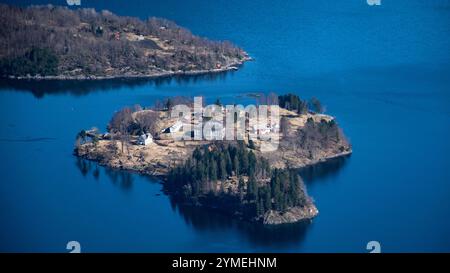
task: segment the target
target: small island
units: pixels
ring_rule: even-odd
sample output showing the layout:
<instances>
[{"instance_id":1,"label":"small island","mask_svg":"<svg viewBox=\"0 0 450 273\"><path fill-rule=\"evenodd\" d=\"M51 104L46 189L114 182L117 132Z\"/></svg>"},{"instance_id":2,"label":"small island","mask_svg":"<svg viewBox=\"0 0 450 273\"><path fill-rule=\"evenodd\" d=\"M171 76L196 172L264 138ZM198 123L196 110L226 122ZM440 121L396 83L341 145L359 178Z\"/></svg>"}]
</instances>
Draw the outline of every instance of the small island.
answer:
<instances>
[{"instance_id":1,"label":"small island","mask_svg":"<svg viewBox=\"0 0 450 273\"><path fill-rule=\"evenodd\" d=\"M66 7L49 5L42 6L18 7L0 4L0 77L19 79L53 79L62 80L155 77L179 75L190 75L235 70L250 58L246 52L230 43L213 41L193 35L190 31L168 20L159 18L150 18L144 21L137 18L118 16L106 10L100 12L86 8L70 9Z\"/></svg>"},{"instance_id":2,"label":"small island","mask_svg":"<svg viewBox=\"0 0 450 273\"><path fill-rule=\"evenodd\" d=\"M279 112L279 119L268 124L252 122L253 117L244 111L234 113L233 128L239 129L238 117L243 119L243 140L216 140L224 137L218 135L213 140L181 138L185 136L193 136L195 129L187 132L183 128L188 125L198 126L195 119L199 111L180 117L171 117L170 112L174 106L180 104L193 106L192 98L179 97L169 98L145 109L140 106L128 107L115 113L108 124L106 133L101 133L95 128L80 131L77 136L74 152L76 156L113 168L134 171L161 178L164 191L180 203L219 210L225 213L241 219L275 225L311 219L319 213L307 191L297 169L336 157L352 154L351 146L333 117L321 113L323 109L319 101L314 98L307 102L292 94L278 96L272 94L258 97L259 103L267 105L270 112ZM264 149L266 143L275 139L262 137L277 134L275 151ZM229 110L217 100L215 104L225 115ZM208 116L203 118L213 123L215 119ZM252 133L258 133L258 138L251 138ZM205 112L207 107L200 109L201 114Z\"/></svg>"}]
</instances>

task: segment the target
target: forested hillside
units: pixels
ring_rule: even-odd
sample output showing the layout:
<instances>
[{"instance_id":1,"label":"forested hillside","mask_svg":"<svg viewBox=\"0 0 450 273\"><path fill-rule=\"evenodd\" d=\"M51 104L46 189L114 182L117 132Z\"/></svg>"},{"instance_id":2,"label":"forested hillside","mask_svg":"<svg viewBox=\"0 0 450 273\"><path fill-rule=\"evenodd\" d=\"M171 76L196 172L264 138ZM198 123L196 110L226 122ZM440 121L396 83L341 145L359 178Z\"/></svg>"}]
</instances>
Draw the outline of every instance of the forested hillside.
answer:
<instances>
[{"instance_id":1,"label":"forested hillside","mask_svg":"<svg viewBox=\"0 0 450 273\"><path fill-rule=\"evenodd\" d=\"M194 35L189 31L168 20L157 18L150 18L144 21L137 18L117 16L108 11L97 12L93 9L72 9L52 5L22 8L0 4L0 76L58 76L63 79L68 78L103 78L125 76L153 76L226 70L231 69L248 59L247 54L241 49L228 42L211 41Z\"/></svg>"}]
</instances>

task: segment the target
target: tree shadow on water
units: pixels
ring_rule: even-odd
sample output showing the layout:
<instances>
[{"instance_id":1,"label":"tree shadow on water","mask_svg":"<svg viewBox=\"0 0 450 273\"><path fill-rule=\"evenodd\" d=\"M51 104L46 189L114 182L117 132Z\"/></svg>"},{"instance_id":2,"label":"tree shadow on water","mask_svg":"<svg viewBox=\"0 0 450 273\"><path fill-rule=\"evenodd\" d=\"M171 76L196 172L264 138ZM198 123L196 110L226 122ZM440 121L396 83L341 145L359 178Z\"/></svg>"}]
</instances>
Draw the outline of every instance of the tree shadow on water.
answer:
<instances>
[{"instance_id":1,"label":"tree shadow on water","mask_svg":"<svg viewBox=\"0 0 450 273\"><path fill-rule=\"evenodd\" d=\"M114 185L118 185L122 190L127 191L131 190L133 186L133 174L127 171L115 170L111 168L104 168L106 176L107 176Z\"/></svg>"},{"instance_id":2,"label":"tree shadow on water","mask_svg":"<svg viewBox=\"0 0 450 273\"><path fill-rule=\"evenodd\" d=\"M310 226L311 221L304 221L299 223L270 226L238 219L215 210L202 207L198 207L180 204L172 198L170 198L172 208L182 217L186 224L192 227L198 232L204 233L209 232L216 233L234 231L244 240L253 246L268 249L277 249L291 246L299 247L303 241Z\"/></svg>"},{"instance_id":3,"label":"tree shadow on water","mask_svg":"<svg viewBox=\"0 0 450 273\"><path fill-rule=\"evenodd\" d=\"M201 207L190 206L180 203L169 195L170 204L174 212L180 215L188 227L192 227L196 232L206 234L214 234L220 241L220 234L225 233L236 233L239 239L255 248L267 251L282 251L286 249L299 249L312 225L312 221L305 221L293 224L289 224L270 226L238 219L218 210ZM105 167L100 170L97 163L83 159L77 158L76 165L85 178L90 175L97 179L103 174L110 180L112 184L118 186L125 191L129 191L133 185L133 177L134 173L122 170L116 170ZM347 156L333 159L299 170L300 174L306 182L311 182L335 175L348 163L349 157ZM153 182L156 180L148 178Z\"/></svg>"},{"instance_id":4,"label":"tree shadow on water","mask_svg":"<svg viewBox=\"0 0 450 273\"><path fill-rule=\"evenodd\" d=\"M133 175L131 172L120 170L115 170L111 168L106 167L100 169L100 166L95 162L84 159L77 157L75 161L75 165L79 170L83 177L87 177L91 175L93 176L95 180L99 181L101 174L101 169L102 169L105 176L110 180L112 184L117 186L124 191L128 191L132 189L134 180Z\"/></svg>"},{"instance_id":5,"label":"tree shadow on water","mask_svg":"<svg viewBox=\"0 0 450 273\"><path fill-rule=\"evenodd\" d=\"M299 173L305 182L307 184L322 180L329 177L336 176L340 171L344 169L351 159L351 155L346 155L348 156L343 156L330 159L326 161L302 168L299 169Z\"/></svg>"},{"instance_id":6,"label":"tree shadow on water","mask_svg":"<svg viewBox=\"0 0 450 273\"><path fill-rule=\"evenodd\" d=\"M16 79L0 78L0 91L10 90L20 92L31 92L36 98L40 99L47 95L71 95L77 97L87 95L96 92L105 92L125 87L132 88L146 86L153 86L157 87L171 84L173 82L180 84L186 84L195 83L199 81L210 81L223 80L229 75L235 73L233 71L214 73L208 73L193 75L164 76L153 78L122 78L95 80L52 80Z\"/></svg>"},{"instance_id":7,"label":"tree shadow on water","mask_svg":"<svg viewBox=\"0 0 450 273\"><path fill-rule=\"evenodd\" d=\"M306 236L309 229L312 228L312 221L303 221L299 223L269 226L238 219L216 210L200 207L185 205L178 202L173 198L169 197L171 203L172 209L182 217L186 224L192 227L195 231L205 233L217 233L235 231L244 240L255 247L268 250L282 250L288 247L295 247L295 249L299 249ZM348 164L351 156L342 156L325 161L299 170L299 174L302 176L306 183L312 183L327 178L338 175L341 170Z\"/></svg>"}]
</instances>

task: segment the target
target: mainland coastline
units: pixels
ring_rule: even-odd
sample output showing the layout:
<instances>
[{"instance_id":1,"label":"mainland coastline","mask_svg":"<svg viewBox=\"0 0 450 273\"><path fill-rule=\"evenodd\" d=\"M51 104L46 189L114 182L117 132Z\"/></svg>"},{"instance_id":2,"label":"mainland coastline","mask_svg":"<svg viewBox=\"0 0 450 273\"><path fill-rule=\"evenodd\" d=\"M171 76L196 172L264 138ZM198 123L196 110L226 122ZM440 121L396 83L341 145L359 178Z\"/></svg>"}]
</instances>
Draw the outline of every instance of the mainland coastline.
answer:
<instances>
[{"instance_id":1,"label":"mainland coastline","mask_svg":"<svg viewBox=\"0 0 450 273\"><path fill-rule=\"evenodd\" d=\"M165 18L150 18L143 20L136 18L116 15L106 10L98 11L86 8L70 9L66 7L49 5L42 6L18 7L0 4L0 43L0 77L12 79L61 80L98 80L122 78L152 78L183 75L193 75L224 72L237 69L245 62L252 58L243 50L227 41L214 41L194 35L188 30Z\"/></svg>"}]
</instances>

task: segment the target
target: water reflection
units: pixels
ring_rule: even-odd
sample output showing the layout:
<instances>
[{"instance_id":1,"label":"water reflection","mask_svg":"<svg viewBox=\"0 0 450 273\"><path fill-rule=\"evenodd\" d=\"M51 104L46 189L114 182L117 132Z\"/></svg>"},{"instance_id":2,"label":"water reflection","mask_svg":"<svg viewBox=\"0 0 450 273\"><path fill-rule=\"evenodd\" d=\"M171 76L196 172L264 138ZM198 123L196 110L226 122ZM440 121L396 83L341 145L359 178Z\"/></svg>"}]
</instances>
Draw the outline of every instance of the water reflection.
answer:
<instances>
[{"instance_id":1,"label":"water reflection","mask_svg":"<svg viewBox=\"0 0 450 273\"><path fill-rule=\"evenodd\" d=\"M256 247L269 247L273 249L289 246L299 246L304 239L308 229L312 222L306 221L298 223L275 226L266 226L236 219L232 217L216 211L206 208L183 205L170 198L172 209L181 215L187 225L191 226L196 230L200 232L217 232L234 230L238 234L247 242Z\"/></svg>"},{"instance_id":2,"label":"water reflection","mask_svg":"<svg viewBox=\"0 0 450 273\"><path fill-rule=\"evenodd\" d=\"M307 184L316 181L329 177L336 175L337 172L341 170L347 165L350 160L351 155L346 155L348 156L343 156L335 158L330 159L326 161L310 166L305 167L300 169L299 172L300 175Z\"/></svg>"},{"instance_id":3,"label":"water reflection","mask_svg":"<svg viewBox=\"0 0 450 273\"><path fill-rule=\"evenodd\" d=\"M85 177L91 172L93 165L98 165L90 161L82 159L77 157L75 163L76 166L84 177Z\"/></svg>"},{"instance_id":4,"label":"water reflection","mask_svg":"<svg viewBox=\"0 0 450 273\"><path fill-rule=\"evenodd\" d=\"M133 185L133 174L127 171L121 171L115 170L111 168L104 168L106 176L109 178L114 185L117 185L122 189L127 191L131 189Z\"/></svg>"},{"instance_id":5,"label":"water reflection","mask_svg":"<svg viewBox=\"0 0 450 273\"><path fill-rule=\"evenodd\" d=\"M132 172L117 170L106 167L102 167L103 172L106 177L110 180L113 185L116 185L126 192L132 189L134 180ZM98 181L101 175L100 167L97 163L77 157L75 161L75 165L79 170L83 177L87 177L89 175L93 175L94 179Z\"/></svg>"},{"instance_id":6,"label":"water reflection","mask_svg":"<svg viewBox=\"0 0 450 273\"><path fill-rule=\"evenodd\" d=\"M0 142L25 142L23 143L31 142L43 142L52 141L56 139L57 138L49 137L26 137L24 138L0 138ZM14 127L13 123L8 126L10 127Z\"/></svg>"},{"instance_id":7,"label":"water reflection","mask_svg":"<svg viewBox=\"0 0 450 273\"><path fill-rule=\"evenodd\" d=\"M273 250L291 247L299 248L304 240L307 233L314 221L304 221L299 223L274 226L266 226L245 221L240 220L215 210L209 209L202 207L187 206L179 203L174 199L168 196L173 211L181 216L186 224L201 233L216 233L233 231L245 241L254 246L262 249L269 248ZM98 181L100 175L104 175L115 185L126 191L132 188L135 173L106 167L100 167L97 163L83 159L77 157L76 161L76 165L84 177L91 175ZM308 167L299 170L300 174L304 179L308 183L334 175L348 163L350 156L336 158ZM139 175L153 182L158 181L149 176Z\"/></svg>"},{"instance_id":8,"label":"water reflection","mask_svg":"<svg viewBox=\"0 0 450 273\"><path fill-rule=\"evenodd\" d=\"M227 71L229 72L209 73L186 76L181 75L177 76L167 76L155 78L122 78L102 80L27 80L5 79L0 79L0 91L11 90L21 92L30 92L37 98L42 98L46 95L62 95L83 96L95 92L105 92L118 89L123 87L132 88L148 85L156 87L173 83L180 84L178 85L195 83L199 81L211 81L224 80L230 75L234 73L234 71Z\"/></svg>"}]
</instances>

